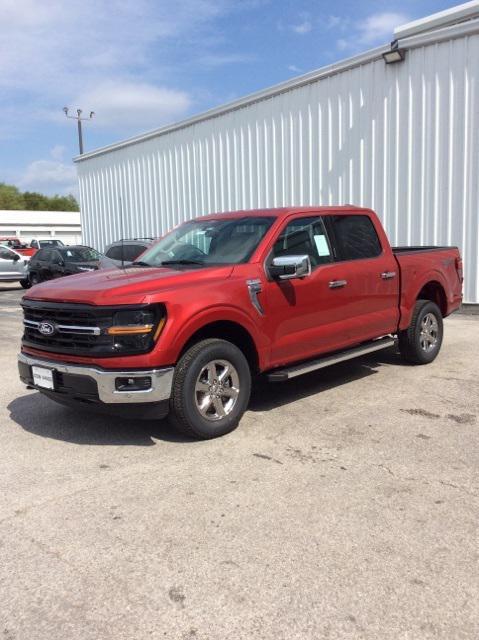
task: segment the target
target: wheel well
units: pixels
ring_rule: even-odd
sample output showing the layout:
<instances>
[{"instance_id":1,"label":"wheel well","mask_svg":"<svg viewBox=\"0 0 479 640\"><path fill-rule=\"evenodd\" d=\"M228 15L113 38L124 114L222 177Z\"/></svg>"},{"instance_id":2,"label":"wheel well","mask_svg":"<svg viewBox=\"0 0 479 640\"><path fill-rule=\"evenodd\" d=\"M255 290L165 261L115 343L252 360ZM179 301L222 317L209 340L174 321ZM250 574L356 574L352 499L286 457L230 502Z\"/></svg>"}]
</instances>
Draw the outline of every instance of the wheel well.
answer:
<instances>
[{"instance_id":1,"label":"wheel well","mask_svg":"<svg viewBox=\"0 0 479 640\"><path fill-rule=\"evenodd\" d=\"M444 289L440 283L436 281L432 281L424 285L418 295L418 299L422 299L429 300L437 304L440 309L443 316L445 316L447 312L447 300L446 295Z\"/></svg>"},{"instance_id":2,"label":"wheel well","mask_svg":"<svg viewBox=\"0 0 479 640\"><path fill-rule=\"evenodd\" d=\"M206 338L214 338L226 340L236 345L242 351L248 362L253 373L259 372L259 359L257 350L253 339L249 332L240 324L230 321L218 321L206 325L194 333L183 347L180 354L180 357L194 344Z\"/></svg>"}]
</instances>

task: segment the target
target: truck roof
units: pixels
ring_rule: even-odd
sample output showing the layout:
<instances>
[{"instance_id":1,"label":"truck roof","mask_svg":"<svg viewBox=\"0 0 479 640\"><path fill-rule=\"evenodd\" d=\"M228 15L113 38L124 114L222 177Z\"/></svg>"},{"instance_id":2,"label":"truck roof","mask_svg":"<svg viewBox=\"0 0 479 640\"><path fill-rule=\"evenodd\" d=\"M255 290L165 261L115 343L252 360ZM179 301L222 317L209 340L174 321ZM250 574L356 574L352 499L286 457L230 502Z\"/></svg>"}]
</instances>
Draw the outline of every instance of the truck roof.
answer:
<instances>
[{"instance_id":1,"label":"truck roof","mask_svg":"<svg viewBox=\"0 0 479 640\"><path fill-rule=\"evenodd\" d=\"M242 210L227 212L219 212L201 216L200 220L209 219L225 219L237 217L275 217L280 218L285 217L293 213L332 213L349 213L359 211L364 211L369 212L369 209L352 205L343 205L339 206L293 206L274 208L262 208L247 210Z\"/></svg>"}]
</instances>

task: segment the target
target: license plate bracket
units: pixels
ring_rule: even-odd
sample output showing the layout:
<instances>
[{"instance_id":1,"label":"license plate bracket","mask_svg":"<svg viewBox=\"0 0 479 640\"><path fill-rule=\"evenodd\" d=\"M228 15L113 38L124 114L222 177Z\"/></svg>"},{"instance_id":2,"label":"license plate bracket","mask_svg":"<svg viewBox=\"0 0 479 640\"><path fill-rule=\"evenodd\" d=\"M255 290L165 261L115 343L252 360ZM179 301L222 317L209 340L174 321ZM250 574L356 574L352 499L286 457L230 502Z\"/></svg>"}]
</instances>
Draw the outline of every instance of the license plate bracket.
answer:
<instances>
[{"instance_id":1,"label":"license plate bracket","mask_svg":"<svg viewBox=\"0 0 479 640\"><path fill-rule=\"evenodd\" d=\"M54 390L55 387L54 382L53 370L47 368L34 365L32 368L32 373L33 381L34 385L47 389Z\"/></svg>"}]
</instances>

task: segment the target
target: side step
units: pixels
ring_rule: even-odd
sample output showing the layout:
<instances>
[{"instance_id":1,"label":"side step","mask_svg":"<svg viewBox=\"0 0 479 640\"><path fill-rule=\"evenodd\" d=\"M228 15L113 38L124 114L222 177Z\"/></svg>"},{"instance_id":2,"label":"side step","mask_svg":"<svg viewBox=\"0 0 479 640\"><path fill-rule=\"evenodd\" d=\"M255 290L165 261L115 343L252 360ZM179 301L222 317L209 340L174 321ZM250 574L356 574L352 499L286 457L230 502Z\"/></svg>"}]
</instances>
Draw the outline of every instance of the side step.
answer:
<instances>
[{"instance_id":1,"label":"side step","mask_svg":"<svg viewBox=\"0 0 479 640\"><path fill-rule=\"evenodd\" d=\"M300 364L281 369L274 370L266 375L269 382L278 382L283 381L341 362L394 346L396 343L396 339L391 337L383 337L383 338L372 341L353 348L314 360L307 361Z\"/></svg>"}]
</instances>

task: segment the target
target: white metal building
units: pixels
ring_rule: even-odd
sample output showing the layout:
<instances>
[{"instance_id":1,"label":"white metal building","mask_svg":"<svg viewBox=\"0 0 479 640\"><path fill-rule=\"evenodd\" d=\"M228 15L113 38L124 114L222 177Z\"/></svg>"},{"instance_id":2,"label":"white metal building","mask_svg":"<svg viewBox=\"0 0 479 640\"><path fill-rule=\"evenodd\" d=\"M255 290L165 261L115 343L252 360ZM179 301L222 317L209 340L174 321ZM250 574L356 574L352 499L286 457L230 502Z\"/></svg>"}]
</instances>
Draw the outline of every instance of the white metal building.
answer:
<instances>
[{"instance_id":1,"label":"white metal building","mask_svg":"<svg viewBox=\"0 0 479 640\"><path fill-rule=\"evenodd\" d=\"M54 237L60 239L66 244L73 244L80 243L82 238L81 229L80 212L32 211L6 210L0 210L0 236L16 236L21 238L25 242L29 243L34 238L45 238Z\"/></svg>"},{"instance_id":2,"label":"white metal building","mask_svg":"<svg viewBox=\"0 0 479 640\"><path fill-rule=\"evenodd\" d=\"M85 243L101 248L108 242L122 237L161 235L171 227L191 217L217 211L288 205L353 203L374 208L381 217L393 245L416 244L451 244L460 246L465 266L465 302L479 303L479 86L479 0L474 1L395 29L399 48L406 51L405 60L387 65L382 55L391 49L390 44L318 70L179 123L77 157Z\"/></svg>"}]
</instances>

